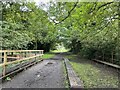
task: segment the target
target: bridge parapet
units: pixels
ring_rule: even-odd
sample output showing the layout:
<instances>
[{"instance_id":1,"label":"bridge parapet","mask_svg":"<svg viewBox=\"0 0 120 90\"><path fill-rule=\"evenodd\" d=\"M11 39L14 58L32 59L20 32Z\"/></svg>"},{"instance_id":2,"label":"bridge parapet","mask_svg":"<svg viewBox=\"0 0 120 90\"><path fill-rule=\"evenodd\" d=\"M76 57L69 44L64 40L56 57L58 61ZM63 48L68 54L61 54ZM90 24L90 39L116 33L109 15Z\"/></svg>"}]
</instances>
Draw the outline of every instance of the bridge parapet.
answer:
<instances>
[{"instance_id":1,"label":"bridge parapet","mask_svg":"<svg viewBox=\"0 0 120 90\"><path fill-rule=\"evenodd\" d=\"M1 73L3 77L7 74L6 70L8 65L10 68L10 64L12 67L12 63L14 65L18 64L17 65L19 64L28 62L28 60L32 62L33 61L35 61L41 58L42 58L43 54L43 51L45 50L0 50L0 69L1 67L0 73Z\"/></svg>"}]
</instances>

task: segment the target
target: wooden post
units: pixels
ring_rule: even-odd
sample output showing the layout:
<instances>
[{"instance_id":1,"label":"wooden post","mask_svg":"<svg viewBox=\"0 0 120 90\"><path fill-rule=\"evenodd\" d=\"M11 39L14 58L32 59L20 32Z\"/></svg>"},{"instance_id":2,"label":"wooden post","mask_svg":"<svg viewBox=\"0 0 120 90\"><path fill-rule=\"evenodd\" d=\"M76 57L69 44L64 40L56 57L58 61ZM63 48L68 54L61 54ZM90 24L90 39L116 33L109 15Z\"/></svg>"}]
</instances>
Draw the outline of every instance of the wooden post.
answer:
<instances>
[{"instance_id":1,"label":"wooden post","mask_svg":"<svg viewBox=\"0 0 120 90\"><path fill-rule=\"evenodd\" d=\"M25 53L25 57L27 57L26 52Z\"/></svg>"},{"instance_id":2,"label":"wooden post","mask_svg":"<svg viewBox=\"0 0 120 90\"><path fill-rule=\"evenodd\" d=\"M43 49L42 51L42 56L43 54Z\"/></svg>"},{"instance_id":3,"label":"wooden post","mask_svg":"<svg viewBox=\"0 0 120 90\"><path fill-rule=\"evenodd\" d=\"M43 51L42 49L42 54L41 59L43 55Z\"/></svg>"},{"instance_id":4,"label":"wooden post","mask_svg":"<svg viewBox=\"0 0 120 90\"><path fill-rule=\"evenodd\" d=\"M24 53L22 51L22 58L24 58Z\"/></svg>"},{"instance_id":5,"label":"wooden post","mask_svg":"<svg viewBox=\"0 0 120 90\"><path fill-rule=\"evenodd\" d=\"M35 52L35 57L36 55L36 50ZM35 59L36 61L36 56Z\"/></svg>"},{"instance_id":6,"label":"wooden post","mask_svg":"<svg viewBox=\"0 0 120 90\"><path fill-rule=\"evenodd\" d=\"M4 63L3 68L3 75L4 77L6 73L6 69L7 57L7 52L4 52L4 61L3 65Z\"/></svg>"},{"instance_id":7,"label":"wooden post","mask_svg":"<svg viewBox=\"0 0 120 90\"><path fill-rule=\"evenodd\" d=\"M22 52L18 52L19 59L20 61L20 53Z\"/></svg>"},{"instance_id":8,"label":"wooden post","mask_svg":"<svg viewBox=\"0 0 120 90\"><path fill-rule=\"evenodd\" d=\"M114 54L112 50L111 56L112 54L112 63L114 63L113 58L114 60L113 54Z\"/></svg>"},{"instance_id":9,"label":"wooden post","mask_svg":"<svg viewBox=\"0 0 120 90\"><path fill-rule=\"evenodd\" d=\"M103 52L103 62L104 60L104 50Z\"/></svg>"},{"instance_id":10,"label":"wooden post","mask_svg":"<svg viewBox=\"0 0 120 90\"><path fill-rule=\"evenodd\" d=\"M29 57L33 56L32 55L32 51L29 52Z\"/></svg>"},{"instance_id":11,"label":"wooden post","mask_svg":"<svg viewBox=\"0 0 120 90\"><path fill-rule=\"evenodd\" d=\"M38 60L40 59L40 57L39 55ZM40 55L40 51L38 51L39 54Z\"/></svg>"},{"instance_id":12,"label":"wooden post","mask_svg":"<svg viewBox=\"0 0 120 90\"><path fill-rule=\"evenodd\" d=\"M42 54L42 51L40 51L40 54ZM42 57L43 56L40 56L40 60Z\"/></svg>"},{"instance_id":13,"label":"wooden post","mask_svg":"<svg viewBox=\"0 0 120 90\"><path fill-rule=\"evenodd\" d=\"M103 55L102 60L105 61L104 59L105 55L103 50L102 52L103 53L102 57ZM103 65L105 69L105 64L103 64Z\"/></svg>"}]
</instances>

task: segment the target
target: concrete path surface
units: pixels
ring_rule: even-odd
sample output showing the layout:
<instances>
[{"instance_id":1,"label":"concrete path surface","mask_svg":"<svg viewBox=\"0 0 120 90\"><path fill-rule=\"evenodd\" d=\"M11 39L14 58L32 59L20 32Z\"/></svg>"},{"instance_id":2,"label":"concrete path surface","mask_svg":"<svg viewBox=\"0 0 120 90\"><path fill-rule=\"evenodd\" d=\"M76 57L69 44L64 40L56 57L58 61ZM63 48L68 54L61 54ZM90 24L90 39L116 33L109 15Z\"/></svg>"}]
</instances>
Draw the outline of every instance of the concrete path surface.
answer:
<instances>
[{"instance_id":1,"label":"concrete path surface","mask_svg":"<svg viewBox=\"0 0 120 90\"><path fill-rule=\"evenodd\" d=\"M26 70L19 73L15 76L13 77L11 81L6 82L2 83L2 88L64 88L65 86L64 84L65 76L63 72L64 72L63 69L62 57L58 55L56 57L48 60L45 60L31 67Z\"/></svg>"}]
</instances>

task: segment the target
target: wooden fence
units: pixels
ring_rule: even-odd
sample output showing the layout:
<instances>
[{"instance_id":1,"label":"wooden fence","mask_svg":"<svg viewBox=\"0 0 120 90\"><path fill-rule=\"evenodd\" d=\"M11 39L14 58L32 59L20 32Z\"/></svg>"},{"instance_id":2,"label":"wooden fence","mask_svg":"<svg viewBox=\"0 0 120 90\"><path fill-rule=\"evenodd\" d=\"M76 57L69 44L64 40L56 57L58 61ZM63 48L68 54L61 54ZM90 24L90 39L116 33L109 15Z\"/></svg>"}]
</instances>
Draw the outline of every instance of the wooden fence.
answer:
<instances>
[{"instance_id":1,"label":"wooden fence","mask_svg":"<svg viewBox=\"0 0 120 90\"><path fill-rule=\"evenodd\" d=\"M3 78L6 74L6 68L8 65L17 63L28 60L34 59L37 60L40 56L41 58L43 54L43 50L0 50L1 56L0 54L0 58L1 64L0 62L0 67L2 67L2 72Z\"/></svg>"}]
</instances>

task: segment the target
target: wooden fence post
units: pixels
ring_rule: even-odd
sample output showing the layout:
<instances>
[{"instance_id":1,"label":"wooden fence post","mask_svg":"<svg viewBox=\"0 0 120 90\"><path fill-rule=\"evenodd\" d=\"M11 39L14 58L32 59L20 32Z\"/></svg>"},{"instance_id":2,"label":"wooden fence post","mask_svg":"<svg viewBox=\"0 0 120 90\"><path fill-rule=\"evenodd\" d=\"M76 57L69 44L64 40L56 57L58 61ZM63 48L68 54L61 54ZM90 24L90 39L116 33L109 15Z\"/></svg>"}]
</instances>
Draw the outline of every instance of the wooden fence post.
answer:
<instances>
[{"instance_id":1,"label":"wooden fence post","mask_svg":"<svg viewBox=\"0 0 120 90\"><path fill-rule=\"evenodd\" d=\"M36 56L37 55L35 51L35 56ZM37 60L37 58L35 57L35 60Z\"/></svg>"},{"instance_id":2,"label":"wooden fence post","mask_svg":"<svg viewBox=\"0 0 120 90\"><path fill-rule=\"evenodd\" d=\"M4 61L3 65L4 63L3 68L3 76L5 76L6 72L6 68L7 56L7 52L4 52Z\"/></svg>"},{"instance_id":3,"label":"wooden fence post","mask_svg":"<svg viewBox=\"0 0 120 90\"><path fill-rule=\"evenodd\" d=\"M26 57L27 57L26 52L24 52L25 56Z\"/></svg>"},{"instance_id":4,"label":"wooden fence post","mask_svg":"<svg viewBox=\"0 0 120 90\"><path fill-rule=\"evenodd\" d=\"M103 58L102 58L104 62L104 50L103 52Z\"/></svg>"},{"instance_id":5,"label":"wooden fence post","mask_svg":"<svg viewBox=\"0 0 120 90\"><path fill-rule=\"evenodd\" d=\"M43 49L41 52L42 55L41 56L42 59L43 55Z\"/></svg>"},{"instance_id":6,"label":"wooden fence post","mask_svg":"<svg viewBox=\"0 0 120 90\"><path fill-rule=\"evenodd\" d=\"M114 63L114 58L113 53L114 55L113 50L111 54L112 58L112 63Z\"/></svg>"},{"instance_id":7,"label":"wooden fence post","mask_svg":"<svg viewBox=\"0 0 120 90\"><path fill-rule=\"evenodd\" d=\"M41 54L41 51L38 51L39 55ZM40 56L37 58L40 59L42 57Z\"/></svg>"}]
</instances>

